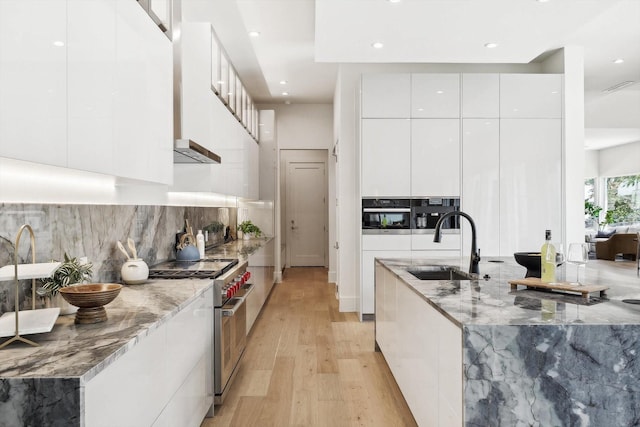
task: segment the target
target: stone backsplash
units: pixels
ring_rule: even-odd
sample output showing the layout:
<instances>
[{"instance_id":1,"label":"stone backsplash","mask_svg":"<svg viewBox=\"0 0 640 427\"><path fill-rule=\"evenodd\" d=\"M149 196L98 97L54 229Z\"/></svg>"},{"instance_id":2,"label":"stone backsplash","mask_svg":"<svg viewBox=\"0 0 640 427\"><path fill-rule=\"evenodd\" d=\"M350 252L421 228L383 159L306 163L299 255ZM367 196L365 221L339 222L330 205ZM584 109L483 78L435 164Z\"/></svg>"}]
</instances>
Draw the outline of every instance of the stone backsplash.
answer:
<instances>
[{"instance_id":1,"label":"stone backsplash","mask_svg":"<svg viewBox=\"0 0 640 427\"><path fill-rule=\"evenodd\" d=\"M121 241L126 248L126 240L129 236L135 241L138 255L150 265L175 258L175 233L183 228L185 218L189 220L194 232L218 219L218 207L192 207L125 205L69 205L47 204L0 204L0 266L13 264L14 248L17 231L24 224L29 224L33 229L35 236L36 262L47 262L53 260L62 260L65 252L74 257L86 256L93 265L93 282L121 282L120 269L126 258L116 247L116 241ZM14 310L14 282L0 282L0 314ZM31 263L29 232L25 231L22 235L18 252L19 263ZM31 304L30 280L21 283L21 308L28 308ZM223 231L209 236L208 245L223 242ZM231 230L235 229L236 209L229 208ZM41 306L45 301L37 301L36 306Z\"/></svg>"}]
</instances>

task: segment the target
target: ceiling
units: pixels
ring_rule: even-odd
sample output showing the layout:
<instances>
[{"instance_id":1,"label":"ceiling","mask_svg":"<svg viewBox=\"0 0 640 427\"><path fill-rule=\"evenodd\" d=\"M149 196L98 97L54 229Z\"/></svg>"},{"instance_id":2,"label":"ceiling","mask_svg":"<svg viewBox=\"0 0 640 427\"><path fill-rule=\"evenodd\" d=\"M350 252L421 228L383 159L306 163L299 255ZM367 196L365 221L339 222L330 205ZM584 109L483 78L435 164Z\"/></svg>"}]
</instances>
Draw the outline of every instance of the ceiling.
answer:
<instances>
[{"instance_id":1,"label":"ceiling","mask_svg":"<svg viewBox=\"0 0 640 427\"><path fill-rule=\"evenodd\" d=\"M640 0L401 0L395 3L385 0L216 0L216 10L211 21L245 85L257 103L332 103L339 63L450 63L526 64L553 50L566 46L584 47L586 148L596 149L640 140ZM638 82L610 94L603 90L625 81ZM183 0L185 4L204 3L208 0ZM376 50L371 44L378 41L385 46ZM249 37L249 31L259 31L259 37ZM496 48L486 48L484 43L498 43ZM197 11L191 20L203 15ZM613 63L618 58L624 59L623 63Z\"/></svg>"}]
</instances>

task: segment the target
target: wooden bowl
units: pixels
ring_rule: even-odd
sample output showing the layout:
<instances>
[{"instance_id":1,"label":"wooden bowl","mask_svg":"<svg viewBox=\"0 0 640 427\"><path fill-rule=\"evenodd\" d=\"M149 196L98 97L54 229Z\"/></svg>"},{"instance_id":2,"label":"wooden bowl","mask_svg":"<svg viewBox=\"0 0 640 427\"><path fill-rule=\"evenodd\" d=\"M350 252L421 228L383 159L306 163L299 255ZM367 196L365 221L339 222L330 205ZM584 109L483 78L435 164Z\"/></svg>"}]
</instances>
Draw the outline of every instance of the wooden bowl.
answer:
<instances>
[{"instance_id":1,"label":"wooden bowl","mask_svg":"<svg viewBox=\"0 0 640 427\"><path fill-rule=\"evenodd\" d=\"M70 286L58 289L60 293L65 300L72 305L79 307L78 311L75 318L75 323L84 324L97 323L102 322L107 320L106 310L104 308L105 305L113 301L118 295L122 287L122 284L108 283L94 283L92 284L82 284Z\"/></svg>"}]
</instances>

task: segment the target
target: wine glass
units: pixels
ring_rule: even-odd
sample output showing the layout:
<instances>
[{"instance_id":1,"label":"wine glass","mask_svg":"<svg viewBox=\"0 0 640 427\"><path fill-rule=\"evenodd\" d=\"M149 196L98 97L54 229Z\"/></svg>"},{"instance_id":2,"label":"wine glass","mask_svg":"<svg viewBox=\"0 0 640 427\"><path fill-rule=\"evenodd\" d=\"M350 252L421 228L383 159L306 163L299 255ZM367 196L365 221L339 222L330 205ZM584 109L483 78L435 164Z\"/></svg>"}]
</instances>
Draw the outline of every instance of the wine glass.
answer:
<instances>
[{"instance_id":1,"label":"wine glass","mask_svg":"<svg viewBox=\"0 0 640 427\"><path fill-rule=\"evenodd\" d=\"M586 244L582 243L570 243L567 255L567 262L576 265L576 284L581 285L579 278L579 271L581 265L586 265L588 258L588 248Z\"/></svg>"}]
</instances>

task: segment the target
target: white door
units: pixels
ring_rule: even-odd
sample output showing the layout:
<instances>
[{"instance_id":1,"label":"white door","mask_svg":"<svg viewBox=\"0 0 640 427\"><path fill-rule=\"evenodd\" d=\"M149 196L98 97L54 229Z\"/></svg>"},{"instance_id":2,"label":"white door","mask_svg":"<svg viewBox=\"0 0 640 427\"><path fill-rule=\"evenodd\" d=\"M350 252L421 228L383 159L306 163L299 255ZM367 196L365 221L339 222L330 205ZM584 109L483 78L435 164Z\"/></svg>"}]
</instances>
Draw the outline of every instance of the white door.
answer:
<instances>
[{"instance_id":1,"label":"white door","mask_svg":"<svg viewBox=\"0 0 640 427\"><path fill-rule=\"evenodd\" d=\"M286 192L286 216L285 223L287 238L288 266L325 266L326 238L326 218L327 214L326 201L326 189L325 162L298 162L292 161L287 163Z\"/></svg>"}]
</instances>

